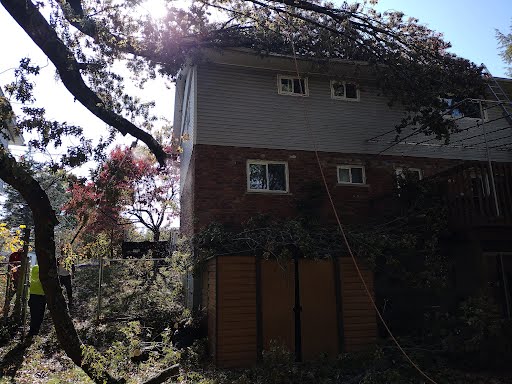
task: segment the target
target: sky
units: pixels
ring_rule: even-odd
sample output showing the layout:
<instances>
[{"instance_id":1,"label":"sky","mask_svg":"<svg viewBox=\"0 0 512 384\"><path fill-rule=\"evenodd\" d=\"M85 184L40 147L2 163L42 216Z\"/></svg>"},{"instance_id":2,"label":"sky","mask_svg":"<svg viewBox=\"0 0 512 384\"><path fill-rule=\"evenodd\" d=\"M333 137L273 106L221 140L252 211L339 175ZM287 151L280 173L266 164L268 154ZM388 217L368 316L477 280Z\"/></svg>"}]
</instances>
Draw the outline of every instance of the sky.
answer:
<instances>
[{"instance_id":1,"label":"sky","mask_svg":"<svg viewBox=\"0 0 512 384\"><path fill-rule=\"evenodd\" d=\"M380 0L377 8L381 11L392 9L403 11L406 15L415 17L436 31L444 33L445 38L453 44L452 52L478 63L485 63L494 76L505 77L506 67L499 55L499 48L495 35L496 29L506 32L510 31L512 20L512 0L488 0L484 2L473 0ZM0 87L6 84L13 79L14 69L22 57L31 56L35 63L44 67L36 88L37 106L44 106L49 117L70 123L81 125L94 136L99 132L105 131L105 125L77 102L73 98L69 93L55 78L55 71L52 65L18 25L14 22L6 11L0 6L0 75ZM171 121L173 117L174 91L172 84L161 80L152 82L144 91L136 91L144 101L155 100L157 104L156 114ZM162 11L153 4L160 0L149 0L143 9ZM50 150L46 157L56 157L62 150ZM81 175L87 175L86 168L82 168ZM22 149L15 149L14 153L21 153ZM122 142L129 143L133 140L129 138ZM13 104L15 111L21 106Z\"/></svg>"},{"instance_id":2,"label":"sky","mask_svg":"<svg viewBox=\"0 0 512 384\"><path fill-rule=\"evenodd\" d=\"M0 58L0 86L7 84L14 79L14 68L18 66L20 59L26 57L32 57L32 64L37 64L42 68L37 80L35 93L37 100L34 106L46 108L47 117L60 121L82 126L85 131L93 132L88 136L92 138L98 138L100 132L105 133L107 128L105 124L74 99L64 86L55 77L55 67L31 40L22 29L10 16L4 8L0 5ZM142 101L155 101L156 107L153 111L157 116L172 121L174 100L174 87L171 82L161 80L148 82L143 92L133 87L128 88L132 94L141 97ZM65 150L61 148L51 149L45 154L34 155L36 160L48 160L52 158L56 160ZM74 173L84 176L88 176L88 169L95 166L95 162L90 162ZM129 145L133 140L132 136L123 137L119 135L119 143ZM13 154L23 154L27 148L17 147L11 147ZM16 113L21 109L21 105L12 102L13 109ZM160 0L147 0L148 3L155 3ZM154 7L158 12L162 12L162 7ZM129 86L130 82L125 83Z\"/></svg>"},{"instance_id":3,"label":"sky","mask_svg":"<svg viewBox=\"0 0 512 384\"><path fill-rule=\"evenodd\" d=\"M446 40L452 43L451 52L468 59L478 64L485 64L494 77L506 77L506 66L499 55L500 49L496 37L496 28L504 33L510 33L512 28L512 0L489 0L485 1L467 0L380 0L377 7L379 11L392 10L399 10L410 16L418 18L421 23L426 25L432 29L443 33Z\"/></svg>"}]
</instances>

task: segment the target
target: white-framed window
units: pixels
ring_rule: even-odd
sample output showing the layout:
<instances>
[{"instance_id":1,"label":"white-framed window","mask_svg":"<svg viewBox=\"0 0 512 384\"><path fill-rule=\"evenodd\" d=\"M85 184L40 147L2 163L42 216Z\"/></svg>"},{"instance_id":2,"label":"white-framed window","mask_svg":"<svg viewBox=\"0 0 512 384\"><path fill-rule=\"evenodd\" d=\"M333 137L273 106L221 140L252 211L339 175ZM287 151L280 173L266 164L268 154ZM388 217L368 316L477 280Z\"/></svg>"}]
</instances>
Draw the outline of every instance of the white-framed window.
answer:
<instances>
[{"instance_id":1,"label":"white-framed window","mask_svg":"<svg viewBox=\"0 0 512 384\"><path fill-rule=\"evenodd\" d=\"M262 192L285 193L289 192L288 171L288 162L278 161L247 160L247 190L251 192Z\"/></svg>"},{"instance_id":2,"label":"white-framed window","mask_svg":"<svg viewBox=\"0 0 512 384\"><path fill-rule=\"evenodd\" d=\"M354 165L337 165L337 180L339 184L366 184L365 170L364 166Z\"/></svg>"},{"instance_id":3,"label":"white-framed window","mask_svg":"<svg viewBox=\"0 0 512 384\"><path fill-rule=\"evenodd\" d=\"M459 119L463 118L465 119L486 120L486 113L480 108L480 104L476 101L459 99L453 97L447 96L449 97L442 97L441 99L445 105L447 109L446 116L450 117L454 119Z\"/></svg>"},{"instance_id":4,"label":"white-framed window","mask_svg":"<svg viewBox=\"0 0 512 384\"><path fill-rule=\"evenodd\" d=\"M294 76L278 75L277 79L278 93L283 95L304 96L309 96L308 82L308 78L301 78Z\"/></svg>"},{"instance_id":5,"label":"white-framed window","mask_svg":"<svg viewBox=\"0 0 512 384\"><path fill-rule=\"evenodd\" d=\"M423 176L422 173L421 169L417 168L408 168L398 167L396 168L395 169L395 175L400 178L405 178L406 174L414 177L418 179L416 180L421 180Z\"/></svg>"},{"instance_id":6,"label":"white-framed window","mask_svg":"<svg viewBox=\"0 0 512 384\"><path fill-rule=\"evenodd\" d=\"M331 98L336 100L359 101L360 99L360 94L358 85L354 82L331 80L330 84L331 90Z\"/></svg>"}]
</instances>

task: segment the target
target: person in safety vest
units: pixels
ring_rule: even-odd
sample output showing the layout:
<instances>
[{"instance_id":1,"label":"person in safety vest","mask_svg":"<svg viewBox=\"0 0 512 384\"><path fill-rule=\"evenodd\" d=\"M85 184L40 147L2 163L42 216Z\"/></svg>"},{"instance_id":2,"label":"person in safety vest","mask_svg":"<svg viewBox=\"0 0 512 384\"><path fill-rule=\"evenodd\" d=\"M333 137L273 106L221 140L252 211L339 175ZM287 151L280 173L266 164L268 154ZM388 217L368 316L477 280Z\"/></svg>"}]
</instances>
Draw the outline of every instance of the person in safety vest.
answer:
<instances>
[{"instance_id":1,"label":"person in safety vest","mask_svg":"<svg viewBox=\"0 0 512 384\"><path fill-rule=\"evenodd\" d=\"M30 310L30 325L29 336L33 336L38 334L43 320L46 306L46 299L39 276L39 265L35 264L31 269L30 280L30 295L28 303Z\"/></svg>"},{"instance_id":2,"label":"person in safety vest","mask_svg":"<svg viewBox=\"0 0 512 384\"><path fill-rule=\"evenodd\" d=\"M3 310L9 311L9 307L13 297L16 293L18 282L21 276L20 274L21 268L21 262L23 255L23 249L19 249L18 251L11 253L8 259L9 264L8 265L9 276L8 276L7 299Z\"/></svg>"}]
</instances>

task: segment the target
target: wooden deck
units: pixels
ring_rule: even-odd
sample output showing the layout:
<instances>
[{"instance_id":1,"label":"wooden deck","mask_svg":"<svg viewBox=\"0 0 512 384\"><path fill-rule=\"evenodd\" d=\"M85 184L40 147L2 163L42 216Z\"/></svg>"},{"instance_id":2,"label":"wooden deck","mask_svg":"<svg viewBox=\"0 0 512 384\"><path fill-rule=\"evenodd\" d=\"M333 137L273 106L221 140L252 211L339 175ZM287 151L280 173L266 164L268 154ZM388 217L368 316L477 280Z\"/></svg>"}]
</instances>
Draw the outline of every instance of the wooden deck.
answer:
<instances>
[{"instance_id":1,"label":"wooden deck","mask_svg":"<svg viewBox=\"0 0 512 384\"><path fill-rule=\"evenodd\" d=\"M421 183L430 183L430 193L439 197L448 210L448 227L453 230L468 230L474 228L512 226L512 163L492 163L492 174L488 162L465 161L456 166L442 171L421 181ZM397 217L410 215L408 204L415 199L413 192L401 199L398 190L392 193L374 197L370 201L372 215L371 220L378 222L387 222Z\"/></svg>"},{"instance_id":2,"label":"wooden deck","mask_svg":"<svg viewBox=\"0 0 512 384\"><path fill-rule=\"evenodd\" d=\"M512 225L512 163L492 163L492 174L487 162L464 162L459 165L435 175L432 179L439 183L440 190L444 193L449 211L449 225L456 228L502 225Z\"/></svg>"}]
</instances>

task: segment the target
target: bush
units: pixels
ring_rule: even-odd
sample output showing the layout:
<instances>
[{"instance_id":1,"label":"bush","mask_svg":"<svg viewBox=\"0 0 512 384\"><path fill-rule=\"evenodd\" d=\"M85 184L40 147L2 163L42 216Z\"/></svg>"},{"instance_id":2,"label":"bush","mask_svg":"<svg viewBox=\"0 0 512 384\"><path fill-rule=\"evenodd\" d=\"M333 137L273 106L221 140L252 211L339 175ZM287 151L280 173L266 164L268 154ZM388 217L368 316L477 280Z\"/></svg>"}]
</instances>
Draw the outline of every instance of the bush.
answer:
<instances>
[{"instance_id":1,"label":"bush","mask_svg":"<svg viewBox=\"0 0 512 384\"><path fill-rule=\"evenodd\" d=\"M512 362L512 320L502 319L498 309L486 295L470 298L462 302L454 316L447 317L445 325L447 332L442 341L443 346L454 363L466 369L479 369L508 368Z\"/></svg>"}]
</instances>

